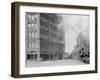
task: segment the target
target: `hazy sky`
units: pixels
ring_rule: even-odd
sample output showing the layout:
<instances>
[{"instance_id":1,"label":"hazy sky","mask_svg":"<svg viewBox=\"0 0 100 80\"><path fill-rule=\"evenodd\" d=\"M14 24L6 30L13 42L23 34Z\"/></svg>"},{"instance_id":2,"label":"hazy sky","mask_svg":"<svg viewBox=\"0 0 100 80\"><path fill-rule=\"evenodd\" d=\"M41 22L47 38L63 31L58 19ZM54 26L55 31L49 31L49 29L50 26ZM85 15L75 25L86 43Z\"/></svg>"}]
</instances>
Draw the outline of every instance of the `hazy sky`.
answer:
<instances>
[{"instance_id":1,"label":"hazy sky","mask_svg":"<svg viewBox=\"0 0 100 80\"><path fill-rule=\"evenodd\" d=\"M87 37L89 37L89 16L85 15L61 15L63 19L62 20L61 24L59 25L62 25L65 31L65 52L71 52L74 48L74 47L76 44L76 39L80 32L82 33Z\"/></svg>"}]
</instances>

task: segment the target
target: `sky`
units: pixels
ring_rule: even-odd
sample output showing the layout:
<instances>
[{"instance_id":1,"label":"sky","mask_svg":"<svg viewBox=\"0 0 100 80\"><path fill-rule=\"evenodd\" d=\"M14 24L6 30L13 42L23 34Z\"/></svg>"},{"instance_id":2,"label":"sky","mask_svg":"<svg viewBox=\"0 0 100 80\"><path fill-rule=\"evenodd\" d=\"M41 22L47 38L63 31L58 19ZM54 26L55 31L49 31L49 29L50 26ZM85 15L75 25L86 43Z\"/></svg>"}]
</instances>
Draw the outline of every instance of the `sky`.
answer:
<instances>
[{"instance_id":1,"label":"sky","mask_svg":"<svg viewBox=\"0 0 100 80\"><path fill-rule=\"evenodd\" d=\"M73 51L74 47L76 44L76 40L80 32L86 37L89 37L89 16L87 15L73 15L75 14L71 15L70 14L66 15L60 15L62 18L61 24L60 24L62 29L62 26L65 32L65 52L68 52L69 53Z\"/></svg>"}]
</instances>

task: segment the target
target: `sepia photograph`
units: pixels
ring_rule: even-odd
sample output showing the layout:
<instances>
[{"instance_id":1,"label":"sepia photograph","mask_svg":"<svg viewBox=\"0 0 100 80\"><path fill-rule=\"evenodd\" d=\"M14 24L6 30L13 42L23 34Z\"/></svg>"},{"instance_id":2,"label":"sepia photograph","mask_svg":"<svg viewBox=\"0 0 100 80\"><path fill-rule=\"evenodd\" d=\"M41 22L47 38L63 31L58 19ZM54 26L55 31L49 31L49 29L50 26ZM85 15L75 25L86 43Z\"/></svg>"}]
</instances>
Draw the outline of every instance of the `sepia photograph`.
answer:
<instances>
[{"instance_id":1,"label":"sepia photograph","mask_svg":"<svg viewBox=\"0 0 100 80\"><path fill-rule=\"evenodd\" d=\"M90 62L90 40L89 42L90 38L90 17L89 15L79 14L68 14L44 13L26 12L25 13L25 56L26 54L25 62L25 66L28 67L45 66L53 66L70 65L82 65L89 64Z\"/></svg>"}]
</instances>

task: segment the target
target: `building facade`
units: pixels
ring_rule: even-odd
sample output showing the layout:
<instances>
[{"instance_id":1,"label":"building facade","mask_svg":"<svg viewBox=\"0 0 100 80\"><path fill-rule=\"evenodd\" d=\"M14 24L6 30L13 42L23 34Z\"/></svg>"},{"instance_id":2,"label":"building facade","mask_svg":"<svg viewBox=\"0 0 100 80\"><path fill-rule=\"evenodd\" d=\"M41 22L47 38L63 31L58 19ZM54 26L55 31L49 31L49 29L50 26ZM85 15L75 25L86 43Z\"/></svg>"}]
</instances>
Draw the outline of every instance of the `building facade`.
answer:
<instances>
[{"instance_id":1,"label":"building facade","mask_svg":"<svg viewBox=\"0 0 100 80\"><path fill-rule=\"evenodd\" d=\"M25 24L26 22L25 36L26 34L25 38L25 42L26 56L26 61L39 61L54 60L59 60L64 58L64 57L63 53L64 55L65 44L64 31L63 29L59 29L58 26L60 23L60 21L62 18L56 14L42 13L36 13L26 12L26 16L25 14L26 19L25 22L26 20Z\"/></svg>"}]
</instances>

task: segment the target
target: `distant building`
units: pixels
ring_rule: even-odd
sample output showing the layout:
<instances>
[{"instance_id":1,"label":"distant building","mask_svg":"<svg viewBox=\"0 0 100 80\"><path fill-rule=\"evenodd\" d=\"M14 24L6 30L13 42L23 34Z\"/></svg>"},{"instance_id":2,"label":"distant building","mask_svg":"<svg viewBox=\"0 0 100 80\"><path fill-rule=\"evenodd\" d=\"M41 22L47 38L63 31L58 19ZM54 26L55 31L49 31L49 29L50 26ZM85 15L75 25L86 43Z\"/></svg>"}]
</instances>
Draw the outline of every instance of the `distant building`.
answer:
<instances>
[{"instance_id":1,"label":"distant building","mask_svg":"<svg viewBox=\"0 0 100 80\"><path fill-rule=\"evenodd\" d=\"M64 54L63 56L65 47L64 30L62 29L60 29L57 27L60 22L61 18L61 17L56 14L39 13L26 12L26 22L25 37L25 45L26 45L25 47L26 51L25 49L26 53L26 61L38 61L45 60L43 61L48 60L59 60L64 58Z\"/></svg>"},{"instance_id":2,"label":"distant building","mask_svg":"<svg viewBox=\"0 0 100 80\"><path fill-rule=\"evenodd\" d=\"M78 37L77 38L77 45L75 46L73 51L72 52L72 58L77 59L81 59L79 60L85 59L83 60L87 63L89 63L89 57L90 59L89 55L90 57L89 44L89 38L88 38L81 33L80 33ZM86 62L86 60L87 60L87 61Z\"/></svg>"}]
</instances>

